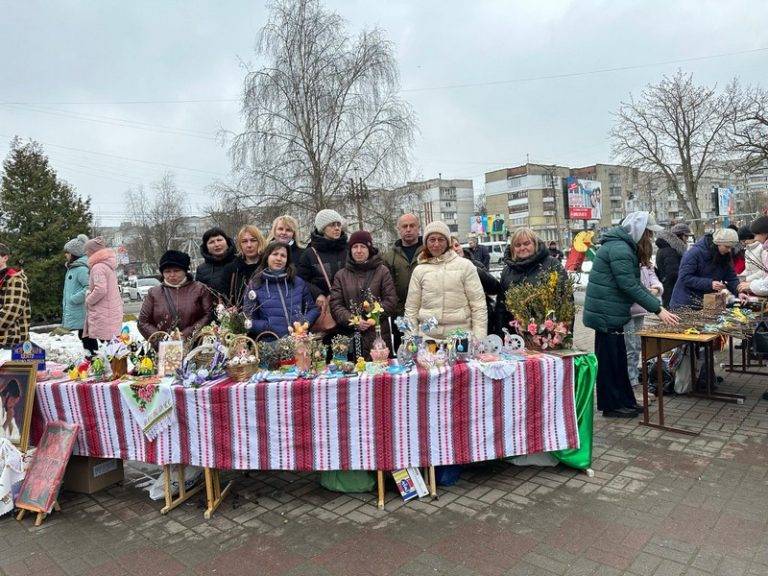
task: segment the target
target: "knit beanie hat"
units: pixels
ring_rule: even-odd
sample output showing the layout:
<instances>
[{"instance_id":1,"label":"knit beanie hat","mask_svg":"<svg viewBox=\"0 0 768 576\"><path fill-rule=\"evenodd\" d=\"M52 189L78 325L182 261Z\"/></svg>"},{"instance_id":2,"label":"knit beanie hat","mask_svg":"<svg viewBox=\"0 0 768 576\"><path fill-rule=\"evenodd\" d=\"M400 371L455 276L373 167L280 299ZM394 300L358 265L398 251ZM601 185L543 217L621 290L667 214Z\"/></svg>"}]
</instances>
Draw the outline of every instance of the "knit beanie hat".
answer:
<instances>
[{"instance_id":1,"label":"knit beanie hat","mask_svg":"<svg viewBox=\"0 0 768 576\"><path fill-rule=\"evenodd\" d=\"M750 225L750 229L753 234L768 234L768 216L763 215L754 220Z\"/></svg>"},{"instance_id":2,"label":"knit beanie hat","mask_svg":"<svg viewBox=\"0 0 768 576\"><path fill-rule=\"evenodd\" d=\"M447 225L441 221L433 221L426 226L424 232L423 238L425 243L430 235L435 233L443 235L450 244L451 232Z\"/></svg>"},{"instance_id":3,"label":"knit beanie hat","mask_svg":"<svg viewBox=\"0 0 768 576\"><path fill-rule=\"evenodd\" d=\"M90 256L99 250L107 248L105 240L102 236L98 236L98 237L87 240L84 244L84 250L86 254Z\"/></svg>"},{"instance_id":4,"label":"knit beanie hat","mask_svg":"<svg viewBox=\"0 0 768 576\"><path fill-rule=\"evenodd\" d=\"M173 267L188 271L190 266L190 256L183 252L175 250L167 250L162 256L159 263L159 269L162 274L164 268Z\"/></svg>"},{"instance_id":5,"label":"knit beanie hat","mask_svg":"<svg viewBox=\"0 0 768 576\"><path fill-rule=\"evenodd\" d=\"M750 227L745 225L739 228L738 233L738 237L740 241L749 240L754 239L754 234L751 232Z\"/></svg>"},{"instance_id":6,"label":"knit beanie hat","mask_svg":"<svg viewBox=\"0 0 768 576\"><path fill-rule=\"evenodd\" d=\"M739 242L739 240L737 232L729 228L722 228L715 231L713 235L713 243L717 245L722 245L730 247L735 247Z\"/></svg>"},{"instance_id":7,"label":"knit beanie hat","mask_svg":"<svg viewBox=\"0 0 768 576\"><path fill-rule=\"evenodd\" d=\"M340 222L344 228L345 222L342 216L337 211L330 209L324 209L319 211L315 217L314 224L317 232L322 233L327 226L335 222Z\"/></svg>"},{"instance_id":8,"label":"knit beanie hat","mask_svg":"<svg viewBox=\"0 0 768 576\"><path fill-rule=\"evenodd\" d=\"M77 258L82 257L85 253L85 245L88 241L88 237L84 234L79 234L76 238L72 239L65 243L64 248L64 252L68 253Z\"/></svg>"},{"instance_id":9,"label":"knit beanie hat","mask_svg":"<svg viewBox=\"0 0 768 576\"><path fill-rule=\"evenodd\" d=\"M688 236L692 235L691 229L687 224L683 223L679 223L674 225L671 229L671 233L676 236Z\"/></svg>"},{"instance_id":10,"label":"knit beanie hat","mask_svg":"<svg viewBox=\"0 0 768 576\"><path fill-rule=\"evenodd\" d=\"M370 257L378 252L377 251L373 244L373 238L369 231L362 230L353 232L349 237L348 244L351 254L351 248L356 244L364 244L368 249Z\"/></svg>"}]
</instances>

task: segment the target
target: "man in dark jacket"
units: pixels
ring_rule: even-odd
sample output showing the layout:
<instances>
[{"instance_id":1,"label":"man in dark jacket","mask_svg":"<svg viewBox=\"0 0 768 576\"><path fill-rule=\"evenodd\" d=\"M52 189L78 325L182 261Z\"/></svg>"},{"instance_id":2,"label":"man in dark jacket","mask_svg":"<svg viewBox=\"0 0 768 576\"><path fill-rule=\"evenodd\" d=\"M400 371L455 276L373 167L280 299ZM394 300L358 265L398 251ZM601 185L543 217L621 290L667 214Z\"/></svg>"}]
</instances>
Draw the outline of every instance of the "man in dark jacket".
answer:
<instances>
[{"instance_id":1,"label":"man in dark jacket","mask_svg":"<svg viewBox=\"0 0 768 576\"><path fill-rule=\"evenodd\" d=\"M469 249L472 259L480 263L486 270L489 269L490 263L490 252L488 248L479 243L478 237L474 234L470 234L468 238Z\"/></svg>"},{"instance_id":2,"label":"man in dark jacket","mask_svg":"<svg viewBox=\"0 0 768 576\"><path fill-rule=\"evenodd\" d=\"M404 316L404 309L412 273L417 264L417 256L423 245L418 217L410 213L402 215L397 222L398 239L393 246L383 257L384 263L388 268L395 285L398 300L395 317ZM399 348L401 337L400 331L393 327L393 332L395 348L394 353Z\"/></svg>"},{"instance_id":3,"label":"man in dark jacket","mask_svg":"<svg viewBox=\"0 0 768 576\"><path fill-rule=\"evenodd\" d=\"M658 249L656 256L656 273L663 285L662 303L664 307L668 307L677 278L682 257L688 247L688 239L691 235L691 231L688 225L684 223L674 225L669 231L659 232L655 243Z\"/></svg>"},{"instance_id":4,"label":"man in dark jacket","mask_svg":"<svg viewBox=\"0 0 768 576\"><path fill-rule=\"evenodd\" d=\"M417 255L423 245L418 218L412 214L404 214L398 219L397 226L399 238L384 256L384 262L388 268L395 284L398 300L396 316L403 316L411 275L417 263Z\"/></svg>"},{"instance_id":5,"label":"man in dark jacket","mask_svg":"<svg viewBox=\"0 0 768 576\"><path fill-rule=\"evenodd\" d=\"M558 245L556 241L549 241L549 252L551 257L559 261L562 260L563 256L564 256L563 252L559 250Z\"/></svg>"},{"instance_id":6,"label":"man in dark jacket","mask_svg":"<svg viewBox=\"0 0 768 576\"><path fill-rule=\"evenodd\" d=\"M235 252L234 242L222 229L215 227L206 231L203 235L200 250L205 262L197 268L195 279L209 287L220 297L226 298L229 293L229 277L225 270L226 265L233 261Z\"/></svg>"}]
</instances>

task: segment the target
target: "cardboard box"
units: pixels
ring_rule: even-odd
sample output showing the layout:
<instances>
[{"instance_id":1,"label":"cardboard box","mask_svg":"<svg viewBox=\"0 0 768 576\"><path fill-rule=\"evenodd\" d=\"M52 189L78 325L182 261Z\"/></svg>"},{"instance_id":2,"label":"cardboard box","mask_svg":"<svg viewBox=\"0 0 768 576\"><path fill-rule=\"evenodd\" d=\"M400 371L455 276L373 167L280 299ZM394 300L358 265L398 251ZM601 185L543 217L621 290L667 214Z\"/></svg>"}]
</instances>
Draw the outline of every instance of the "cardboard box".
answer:
<instances>
[{"instance_id":1,"label":"cardboard box","mask_svg":"<svg viewBox=\"0 0 768 576\"><path fill-rule=\"evenodd\" d=\"M92 494L124 480L123 462L119 459L105 459L72 455L65 473L62 485L62 490L88 494Z\"/></svg>"}]
</instances>

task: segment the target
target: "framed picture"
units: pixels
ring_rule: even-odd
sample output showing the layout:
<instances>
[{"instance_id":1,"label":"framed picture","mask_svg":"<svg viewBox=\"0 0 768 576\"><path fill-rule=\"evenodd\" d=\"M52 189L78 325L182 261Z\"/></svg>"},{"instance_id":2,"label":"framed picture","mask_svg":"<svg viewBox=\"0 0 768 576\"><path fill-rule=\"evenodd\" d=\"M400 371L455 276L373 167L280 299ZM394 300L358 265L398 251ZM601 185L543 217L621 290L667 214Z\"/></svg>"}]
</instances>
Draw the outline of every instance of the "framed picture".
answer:
<instances>
[{"instance_id":1,"label":"framed picture","mask_svg":"<svg viewBox=\"0 0 768 576\"><path fill-rule=\"evenodd\" d=\"M158 361L157 365L159 377L170 376L174 374L176 370L180 368L184 357L184 345L183 341L177 340L166 340L160 342L158 346Z\"/></svg>"},{"instance_id":2,"label":"framed picture","mask_svg":"<svg viewBox=\"0 0 768 576\"><path fill-rule=\"evenodd\" d=\"M6 362L0 366L0 437L8 438L24 453L28 447L31 421L34 404L36 377L36 363Z\"/></svg>"}]
</instances>

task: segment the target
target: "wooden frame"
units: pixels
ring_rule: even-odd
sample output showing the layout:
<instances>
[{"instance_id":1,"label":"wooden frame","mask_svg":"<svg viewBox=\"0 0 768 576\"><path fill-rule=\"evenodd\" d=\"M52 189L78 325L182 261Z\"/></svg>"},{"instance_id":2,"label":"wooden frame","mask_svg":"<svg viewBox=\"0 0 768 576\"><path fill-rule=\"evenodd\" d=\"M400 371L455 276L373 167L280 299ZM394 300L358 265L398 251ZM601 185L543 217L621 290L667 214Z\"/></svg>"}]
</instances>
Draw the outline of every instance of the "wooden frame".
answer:
<instances>
[{"instance_id":1,"label":"wooden frame","mask_svg":"<svg viewBox=\"0 0 768 576\"><path fill-rule=\"evenodd\" d=\"M35 362L7 362L0 366L0 437L10 438L13 444L17 446L22 452L26 452L29 446L29 439L32 415L34 407L37 371ZM14 412L11 418L9 431L5 426L7 417L7 406L12 398L16 398L13 408ZM18 388L19 395L15 396L16 388ZM18 432L18 438L15 438L15 432ZM16 382L15 387L11 382Z\"/></svg>"}]
</instances>

